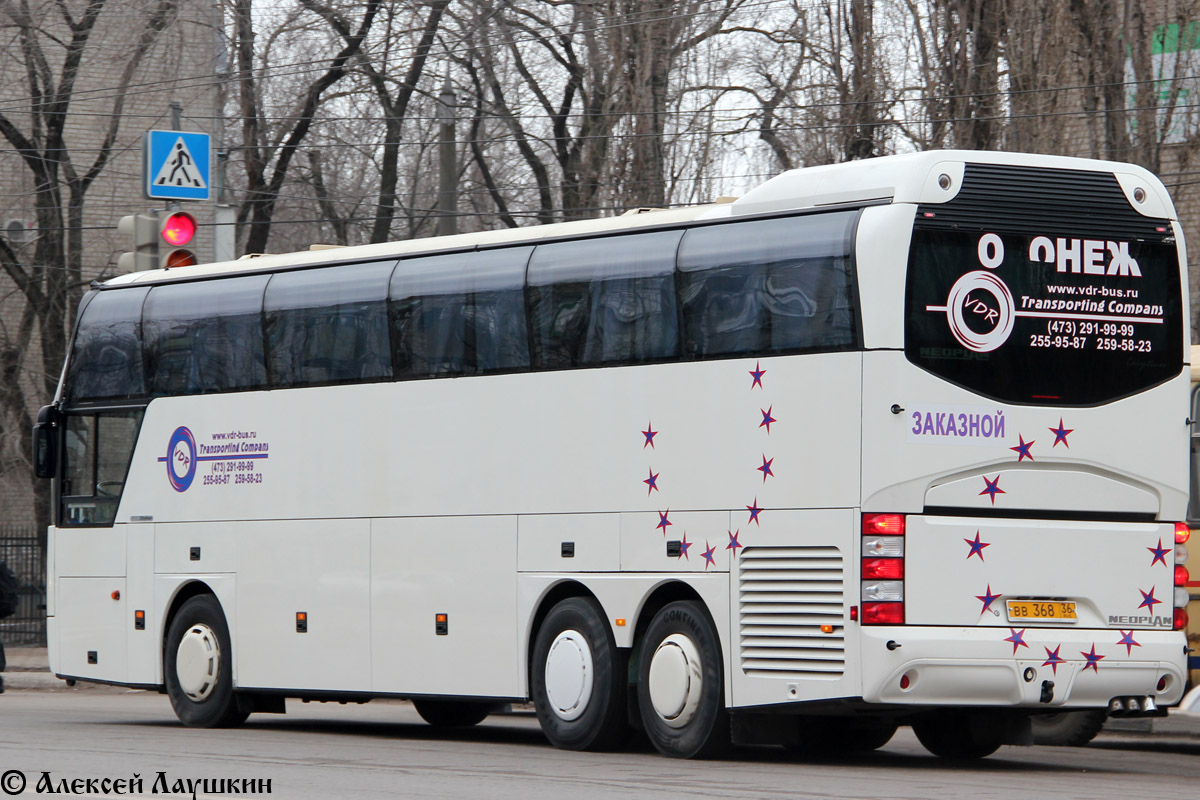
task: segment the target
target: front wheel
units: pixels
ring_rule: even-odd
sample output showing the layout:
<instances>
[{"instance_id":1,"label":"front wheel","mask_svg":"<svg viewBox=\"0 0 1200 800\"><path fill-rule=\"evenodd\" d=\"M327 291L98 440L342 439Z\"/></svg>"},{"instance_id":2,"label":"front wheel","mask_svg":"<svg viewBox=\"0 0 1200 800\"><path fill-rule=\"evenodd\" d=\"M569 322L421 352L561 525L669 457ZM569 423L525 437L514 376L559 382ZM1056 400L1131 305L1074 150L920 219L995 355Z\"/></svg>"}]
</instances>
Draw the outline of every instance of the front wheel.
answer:
<instances>
[{"instance_id":1,"label":"front wheel","mask_svg":"<svg viewBox=\"0 0 1200 800\"><path fill-rule=\"evenodd\" d=\"M186 725L192 727L234 727L244 722L249 712L240 709L233 690L231 647L227 624L220 605L213 595L204 594L189 598L182 606L169 626L164 651L164 675L167 692L177 717Z\"/></svg>"},{"instance_id":2,"label":"front wheel","mask_svg":"<svg viewBox=\"0 0 1200 800\"><path fill-rule=\"evenodd\" d=\"M539 723L548 740L556 747L569 750L604 750L619 747L628 737L625 660L606 622L598 603L590 598L576 597L563 600L552 608L540 627L534 647L531 668L531 690Z\"/></svg>"},{"instance_id":3,"label":"front wheel","mask_svg":"<svg viewBox=\"0 0 1200 800\"><path fill-rule=\"evenodd\" d=\"M667 605L654 616L643 639L638 670L638 704L646 733L657 750L667 756L687 758L716 756L730 746L730 721L724 703L722 658L719 638L703 607L693 601L679 601Z\"/></svg>"}]
</instances>

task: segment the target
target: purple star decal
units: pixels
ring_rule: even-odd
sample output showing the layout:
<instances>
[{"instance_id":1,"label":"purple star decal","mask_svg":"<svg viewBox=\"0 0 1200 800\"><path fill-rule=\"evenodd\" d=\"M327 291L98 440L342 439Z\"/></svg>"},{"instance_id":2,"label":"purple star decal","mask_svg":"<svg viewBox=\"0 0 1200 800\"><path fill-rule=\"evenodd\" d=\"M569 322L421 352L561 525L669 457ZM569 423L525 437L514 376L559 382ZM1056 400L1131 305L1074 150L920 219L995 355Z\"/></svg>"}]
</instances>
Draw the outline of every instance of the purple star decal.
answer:
<instances>
[{"instance_id":1,"label":"purple star decal","mask_svg":"<svg viewBox=\"0 0 1200 800\"><path fill-rule=\"evenodd\" d=\"M1057 666L1062 663L1065 663L1065 659L1062 659L1059 655L1059 651L1061 648L1061 644L1052 651L1048 647L1044 647L1047 657L1046 661L1040 666L1052 666L1052 673L1056 675Z\"/></svg>"},{"instance_id":2,"label":"purple star decal","mask_svg":"<svg viewBox=\"0 0 1200 800\"><path fill-rule=\"evenodd\" d=\"M756 366L754 370L749 371L749 374L753 377L752 389L756 386L763 389L762 378L766 371L761 369L759 362L756 362Z\"/></svg>"},{"instance_id":3,"label":"purple star decal","mask_svg":"<svg viewBox=\"0 0 1200 800\"><path fill-rule=\"evenodd\" d=\"M652 470L648 470L650 476L642 482L648 486L648 497L651 491L658 491L657 482L658 473L653 473Z\"/></svg>"},{"instance_id":4,"label":"purple star decal","mask_svg":"<svg viewBox=\"0 0 1200 800\"><path fill-rule=\"evenodd\" d=\"M738 549L744 546L738 542L738 535L740 532L740 528L738 531L728 532L730 539L729 543L725 549L732 549L734 557L736 558Z\"/></svg>"},{"instance_id":5,"label":"purple star decal","mask_svg":"<svg viewBox=\"0 0 1200 800\"><path fill-rule=\"evenodd\" d=\"M766 427L768 435L770 432L770 425L778 420L772 417L773 406L769 406L769 408L765 410L760 409L763 416L762 421L759 426L761 428Z\"/></svg>"},{"instance_id":6,"label":"purple star decal","mask_svg":"<svg viewBox=\"0 0 1200 800\"><path fill-rule=\"evenodd\" d=\"M990 545L990 543L985 543L981 541L979 531L977 531L974 540L964 538L963 541L969 545L970 550L966 558L968 559L974 555L978 555L981 561L985 561L983 554L983 549Z\"/></svg>"},{"instance_id":7,"label":"purple star decal","mask_svg":"<svg viewBox=\"0 0 1200 800\"><path fill-rule=\"evenodd\" d=\"M767 477L769 476L773 477L772 466L773 458L768 460L763 453L763 463L761 467L755 468L763 473L763 482L765 483Z\"/></svg>"},{"instance_id":8,"label":"purple star decal","mask_svg":"<svg viewBox=\"0 0 1200 800\"><path fill-rule=\"evenodd\" d=\"M715 567L715 560L714 555L715 548L710 545L706 539L706 549L702 554L705 560L705 570L707 571L710 565Z\"/></svg>"},{"instance_id":9,"label":"purple star decal","mask_svg":"<svg viewBox=\"0 0 1200 800\"><path fill-rule=\"evenodd\" d=\"M1095 654L1095 645L1093 642L1090 652L1086 652L1080 651L1086 660L1086 662L1082 670L1082 671L1086 671L1089 667L1098 673L1098 662L1107 656Z\"/></svg>"},{"instance_id":10,"label":"purple star decal","mask_svg":"<svg viewBox=\"0 0 1200 800\"><path fill-rule=\"evenodd\" d=\"M994 507L996 493L997 494L1007 493L998 487L998 482L1000 478L998 474L995 480L989 480L986 476L982 476L985 481L986 487L978 494L981 495L988 494Z\"/></svg>"},{"instance_id":11,"label":"purple star decal","mask_svg":"<svg viewBox=\"0 0 1200 800\"><path fill-rule=\"evenodd\" d=\"M1151 565L1152 566L1160 562L1169 567L1165 559L1166 554L1173 551L1162 547L1161 537L1160 537L1156 548L1147 548L1154 556Z\"/></svg>"},{"instance_id":12,"label":"purple star decal","mask_svg":"<svg viewBox=\"0 0 1200 800\"><path fill-rule=\"evenodd\" d=\"M1019 435L1019 445L1008 449L1017 452L1019 457L1018 459L1019 463L1027 458L1031 460L1035 460L1031 453L1029 451L1032 445L1035 444L1035 441L1031 441L1027 443L1023 440L1023 437Z\"/></svg>"},{"instance_id":13,"label":"purple star decal","mask_svg":"<svg viewBox=\"0 0 1200 800\"><path fill-rule=\"evenodd\" d=\"M993 595L990 588L990 582L983 596L974 596L983 603L980 614L987 612L996 599L999 599L1002 595L997 594Z\"/></svg>"},{"instance_id":14,"label":"purple star decal","mask_svg":"<svg viewBox=\"0 0 1200 800\"><path fill-rule=\"evenodd\" d=\"M1154 605L1163 602L1154 597L1154 592L1156 587L1152 586L1152 589L1148 593L1139 589L1139 591L1142 595L1143 599L1142 603L1137 608L1147 607L1150 614L1154 614Z\"/></svg>"},{"instance_id":15,"label":"purple star decal","mask_svg":"<svg viewBox=\"0 0 1200 800\"><path fill-rule=\"evenodd\" d=\"M1018 631L1014 628L1010 628L1011 635L1004 640L1013 644L1013 654L1015 655L1019 647L1024 647L1028 648L1030 646L1024 641L1023 636L1027 629L1022 629Z\"/></svg>"},{"instance_id":16,"label":"purple star decal","mask_svg":"<svg viewBox=\"0 0 1200 800\"><path fill-rule=\"evenodd\" d=\"M677 558L683 558L690 561L689 551L690 547L693 543L688 541L685 532L684 532L682 540L680 544L680 554Z\"/></svg>"},{"instance_id":17,"label":"purple star decal","mask_svg":"<svg viewBox=\"0 0 1200 800\"><path fill-rule=\"evenodd\" d=\"M1133 630L1127 631L1120 631L1122 638L1118 641L1117 645L1125 645L1127 648L1127 655L1131 655L1132 647L1136 646L1140 647L1141 645L1133 639Z\"/></svg>"},{"instance_id":18,"label":"purple star decal","mask_svg":"<svg viewBox=\"0 0 1200 800\"><path fill-rule=\"evenodd\" d=\"M1069 450L1069 443L1067 440L1067 436L1075 430L1073 429L1065 429L1064 427L1062 418L1060 416L1060 421L1057 428L1048 428L1055 436L1055 440L1052 447L1056 447L1060 443L1064 444Z\"/></svg>"},{"instance_id":19,"label":"purple star decal","mask_svg":"<svg viewBox=\"0 0 1200 800\"><path fill-rule=\"evenodd\" d=\"M653 430L650 422L648 422L647 430L641 431L645 438L643 449L647 446L651 446L652 450L655 446L653 440L658 431Z\"/></svg>"},{"instance_id":20,"label":"purple star decal","mask_svg":"<svg viewBox=\"0 0 1200 800\"><path fill-rule=\"evenodd\" d=\"M763 509L757 506L757 498L755 498L752 505L746 506L750 514L749 520L747 521L747 525L752 522L760 526L758 518L759 515Z\"/></svg>"},{"instance_id":21,"label":"purple star decal","mask_svg":"<svg viewBox=\"0 0 1200 800\"><path fill-rule=\"evenodd\" d=\"M660 516L660 522L656 525L656 529L662 529L664 535L665 537L667 527L673 524L668 520L669 510L662 512L658 512Z\"/></svg>"}]
</instances>

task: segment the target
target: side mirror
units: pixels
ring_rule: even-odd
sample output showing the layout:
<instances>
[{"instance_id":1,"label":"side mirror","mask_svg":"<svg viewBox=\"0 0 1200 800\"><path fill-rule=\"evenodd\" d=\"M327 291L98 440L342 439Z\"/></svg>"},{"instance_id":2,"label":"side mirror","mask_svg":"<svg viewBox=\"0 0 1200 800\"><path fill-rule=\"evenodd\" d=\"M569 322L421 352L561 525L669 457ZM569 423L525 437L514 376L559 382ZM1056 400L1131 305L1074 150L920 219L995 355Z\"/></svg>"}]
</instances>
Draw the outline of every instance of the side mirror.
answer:
<instances>
[{"instance_id":1,"label":"side mirror","mask_svg":"<svg viewBox=\"0 0 1200 800\"><path fill-rule=\"evenodd\" d=\"M35 476L39 478L53 478L56 474L59 432L62 414L53 405L47 405L39 410L37 423L33 427L33 456Z\"/></svg>"}]
</instances>

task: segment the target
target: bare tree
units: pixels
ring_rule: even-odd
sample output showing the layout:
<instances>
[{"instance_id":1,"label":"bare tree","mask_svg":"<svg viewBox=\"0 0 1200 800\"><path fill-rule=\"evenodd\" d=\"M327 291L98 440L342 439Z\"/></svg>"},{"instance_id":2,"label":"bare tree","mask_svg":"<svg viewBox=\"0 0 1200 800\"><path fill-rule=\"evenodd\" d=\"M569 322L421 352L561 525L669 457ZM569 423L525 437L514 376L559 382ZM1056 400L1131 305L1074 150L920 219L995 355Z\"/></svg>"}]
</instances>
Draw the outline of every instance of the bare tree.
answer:
<instances>
[{"instance_id":1,"label":"bare tree","mask_svg":"<svg viewBox=\"0 0 1200 800\"><path fill-rule=\"evenodd\" d=\"M38 233L31 255L24 259L0 231L0 265L23 297L25 309L14 332L6 330L0 344L1 412L18 429L21 453L30 453L31 410L52 398L66 353L68 335L83 288L84 210L87 193L112 160L130 84L163 30L176 19L178 0L158 0L149 6L112 88L108 119L99 145L79 149L90 155L79 162L66 134L77 84L107 0L91 0L75 13L67 2L56 2L52 8L35 8L26 0L6 0L0 4L0 18L11 33L10 50L22 63L29 108L18 114L0 108L0 134L17 153L36 186L33 201ZM37 525L43 532L49 521L48 483L33 479ZM32 340L40 342L40 359L30 397L18 375L26 369Z\"/></svg>"},{"instance_id":2,"label":"bare tree","mask_svg":"<svg viewBox=\"0 0 1200 800\"><path fill-rule=\"evenodd\" d=\"M386 19L379 53L370 52L358 45L357 35L343 13L328 5L312 0L300 0L301 4L327 21L348 47L355 46L358 68L368 81L381 109L384 132L378 196L370 242L388 241L395 216L402 127L408 113L409 105L423 74L443 16L450 0L432 0L428 3L417 4L417 8L428 5L428 12L403 78L397 82L390 77L393 71L394 49L413 48L404 38L396 35L400 10L395 2L385 5ZM403 47L395 48L402 41Z\"/></svg>"},{"instance_id":3,"label":"bare tree","mask_svg":"<svg viewBox=\"0 0 1200 800\"><path fill-rule=\"evenodd\" d=\"M245 168L244 196L238 210L238 224L248 228L244 247L247 252L265 252L277 203L297 150L313 127L318 111L327 90L348 74L350 61L357 55L378 14L381 0L367 0L361 6L361 16L336 53L323 62L327 64L321 74L300 88L294 111L277 124L272 125L263 103L263 90L255 48L255 16L252 0L231 0L237 70L238 93L242 128L239 148Z\"/></svg>"}]
</instances>

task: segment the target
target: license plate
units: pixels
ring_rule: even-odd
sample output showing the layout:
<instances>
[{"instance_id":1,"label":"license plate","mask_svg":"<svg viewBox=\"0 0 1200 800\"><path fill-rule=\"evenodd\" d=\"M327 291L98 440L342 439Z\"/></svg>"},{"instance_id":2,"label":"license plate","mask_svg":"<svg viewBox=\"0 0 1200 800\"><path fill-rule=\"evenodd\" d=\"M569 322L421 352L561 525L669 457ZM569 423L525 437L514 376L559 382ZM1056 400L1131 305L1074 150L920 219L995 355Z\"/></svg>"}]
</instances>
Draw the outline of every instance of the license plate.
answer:
<instances>
[{"instance_id":1,"label":"license plate","mask_svg":"<svg viewBox=\"0 0 1200 800\"><path fill-rule=\"evenodd\" d=\"M1020 621L1024 622L1049 620L1056 621L1075 622L1077 618L1076 613L1076 603L1072 601L1014 600L1006 600L1008 617L1010 622Z\"/></svg>"}]
</instances>

